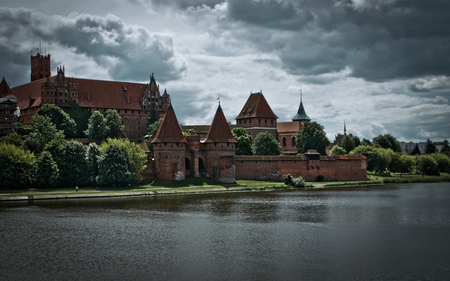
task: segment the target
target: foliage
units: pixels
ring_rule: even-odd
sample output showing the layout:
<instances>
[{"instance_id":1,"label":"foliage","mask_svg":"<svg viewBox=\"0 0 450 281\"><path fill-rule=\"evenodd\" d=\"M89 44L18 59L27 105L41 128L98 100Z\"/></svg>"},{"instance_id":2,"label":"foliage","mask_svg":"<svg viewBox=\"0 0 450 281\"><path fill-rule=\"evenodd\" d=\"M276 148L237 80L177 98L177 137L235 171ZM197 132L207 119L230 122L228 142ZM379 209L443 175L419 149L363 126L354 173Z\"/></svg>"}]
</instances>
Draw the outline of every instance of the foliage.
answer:
<instances>
[{"instance_id":1,"label":"foliage","mask_svg":"<svg viewBox=\"0 0 450 281\"><path fill-rule=\"evenodd\" d=\"M436 175L438 172L438 164L431 156L427 155L421 155L418 160L417 163L418 170L423 176L423 174L430 175Z\"/></svg>"},{"instance_id":2,"label":"foliage","mask_svg":"<svg viewBox=\"0 0 450 281\"><path fill-rule=\"evenodd\" d=\"M411 155L419 155L421 154L420 150L418 146L418 145L417 143L411 153Z\"/></svg>"},{"instance_id":3,"label":"foliage","mask_svg":"<svg viewBox=\"0 0 450 281\"><path fill-rule=\"evenodd\" d=\"M87 163L87 168L89 177L88 181L93 182L95 182L95 180L98 175L98 160L101 154L101 152L99 146L95 143L90 143L86 150L85 159Z\"/></svg>"},{"instance_id":4,"label":"foliage","mask_svg":"<svg viewBox=\"0 0 450 281\"><path fill-rule=\"evenodd\" d=\"M389 134L384 134L386 135L380 135L376 137L373 138L373 146L388 149L390 149L395 152L401 152L401 148L399 142L394 137Z\"/></svg>"},{"instance_id":5,"label":"foliage","mask_svg":"<svg viewBox=\"0 0 450 281\"><path fill-rule=\"evenodd\" d=\"M183 136L195 136L197 135L194 129L187 129L186 131L182 132Z\"/></svg>"},{"instance_id":6,"label":"foliage","mask_svg":"<svg viewBox=\"0 0 450 281\"><path fill-rule=\"evenodd\" d=\"M53 162L54 161L58 168L58 172L60 183L61 181L60 175L61 177L60 171L63 166L65 160L64 157L65 150L63 144L64 144L64 140L53 140L46 144L44 148L44 152L47 152L46 151L50 153L52 157Z\"/></svg>"},{"instance_id":7,"label":"foliage","mask_svg":"<svg viewBox=\"0 0 450 281\"><path fill-rule=\"evenodd\" d=\"M84 132L87 138L102 140L105 139L108 129L107 125L106 120L102 114L98 111L95 111L91 116L89 119L88 124L88 129Z\"/></svg>"},{"instance_id":8,"label":"foliage","mask_svg":"<svg viewBox=\"0 0 450 281\"><path fill-rule=\"evenodd\" d=\"M292 181L293 177L289 174L285 175L284 176L284 181L285 185L291 185L292 183Z\"/></svg>"},{"instance_id":9,"label":"foliage","mask_svg":"<svg viewBox=\"0 0 450 281\"><path fill-rule=\"evenodd\" d=\"M36 166L35 179L36 184L40 186L55 186L59 181L59 171L58 166L52 157L51 153L47 151L43 151L39 158Z\"/></svg>"},{"instance_id":10,"label":"foliage","mask_svg":"<svg viewBox=\"0 0 450 281\"><path fill-rule=\"evenodd\" d=\"M108 147L112 145L116 146L125 153L125 156L129 158L128 166L127 168L131 175L131 180L133 184L137 184L140 180L140 173L146 168L147 157L144 150L140 146L133 142L127 139L114 139L108 138L106 142L104 142L100 145L100 149L102 154L103 155Z\"/></svg>"},{"instance_id":11,"label":"foliage","mask_svg":"<svg viewBox=\"0 0 450 281\"><path fill-rule=\"evenodd\" d=\"M76 130L75 137L80 138L86 137L85 136L84 132L88 127L88 123L89 119L92 114L89 110L88 108L80 107L78 103L74 100L70 99L68 102L69 106L68 108L61 108L75 121L76 125Z\"/></svg>"},{"instance_id":12,"label":"foliage","mask_svg":"<svg viewBox=\"0 0 450 281\"><path fill-rule=\"evenodd\" d=\"M124 151L117 146L113 144L107 146L105 151L98 161L99 167L99 174L97 178L97 184L104 185L113 184L114 188L116 183L123 184L129 183L131 178L131 174L128 168L130 165L130 161Z\"/></svg>"},{"instance_id":13,"label":"foliage","mask_svg":"<svg viewBox=\"0 0 450 281\"><path fill-rule=\"evenodd\" d=\"M371 146L372 144L370 140L363 138L362 143L361 141L361 145L367 146Z\"/></svg>"},{"instance_id":14,"label":"foliage","mask_svg":"<svg viewBox=\"0 0 450 281\"><path fill-rule=\"evenodd\" d=\"M126 136L124 132L124 125L121 125L122 123L121 117L116 110L112 109L108 109L105 115L107 131L106 133L106 137L115 138L127 137Z\"/></svg>"},{"instance_id":15,"label":"foliage","mask_svg":"<svg viewBox=\"0 0 450 281\"><path fill-rule=\"evenodd\" d=\"M145 142L151 153L152 155L153 153L153 145L151 142L154 138L155 137L160 125L162 121L161 117L159 120L148 126L148 134L149 138L146 139Z\"/></svg>"},{"instance_id":16,"label":"foliage","mask_svg":"<svg viewBox=\"0 0 450 281\"><path fill-rule=\"evenodd\" d=\"M394 153L391 157L388 167L389 171L395 173L400 173L400 177L404 173L412 172L411 171L415 162L414 157L407 154Z\"/></svg>"},{"instance_id":17,"label":"foliage","mask_svg":"<svg viewBox=\"0 0 450 281\"><path fill-rule=\"evenodd\" d=\"M147 120L147 125L150 126L150 125L155 123L156 122L160 119L159 109L157 104L155 102L151 102L149 105L149 114Z\"/></svg>"},{"instance_id":18,"label":"foliage","mask_svg":"<svg viewBox=\"0 0 450 281\"><path fill-rule=\"evenodd\" d=\"M20 135L16 133L11 133L11 134L4 136L0 139L1 142L6 143L12 144L16 146L21 146L23 145L23 141L21 135Z\"/></svg>"},{"instance_id":19,"label":"foliage","mask_svg":"<svg viewBox=\"0 0 450 281\"><path fill-rule=\"evenodd\" d=\"M341 141L340 146L348 153L354 149L356 147L353 138L347 135Z\"/></svg>"},{"instance_id":20,"label":"foliage","mask_svg":"<svg viewBox=\"0 0 450 281\"><path fill-rule=\"evenodd\" d=\"M232 133L237 142L236 147L236 155L252 155L252 145L253 143L252 136L247 134L244 128L237 127L232 130Z\"/></svg>"},{"instance_id":21,"label":"foliage","mask_svg":"<svg viewBox=\"0 0 450 281\"><path fill-rule=\"evenodd\" d=\"M432 154L436 152L437 148L435 144L429 139L427 139L427 142L425 146L425 154Z\"/></svg>"},{"instance_id":22,"label":"foliage","mask_svg":"<svg viewBox=\"0 0 450 281\"><path fill-rule=\"evenodd\" d=\"M430 155L437 163L438 167L438 171L442 173L450 173L450 159L447 155L439 153L435 153Z\"/></svg>"},{"instance_id":23,"label":"foliage","mask_svg":"<svg viewBox=\"0 0 450 281\"><path fill-rule=\"evenodd\" d=\"M85 159L85 147L79 142L73 140L63 143L64 153L64 159L60 168L60 172L63 182L69 184L73 187L73 184L78 185L86 183L88 179L87 163Z\"/></svg>"},{"instance_id":24,"label":"foliage","mask_svg":"<svg viewBox=\"0 0 450 281\"><path fill-rule=\"evenodd\" d=\"M361 141L360 141L359 137L355 136L354 135L352 139L354 142L355 148L361 145ZM351 151L350 149L349 153Z\"/></svg>"},{"instance_id":25,"label":"foliage","mask_svg":"<svg viewBox=\"0 0 450 281\"><path fill-rule=\"evenodd\" d=\"M18 188L25 185L30 183L33 172L33 169L36 162L36 159L33 153L23 147L18 147L12 144L0 142L0 186L5 187L9 187Z\"/></svg>"},{"instance_id":26,"label":"foliage","mask_svg":"<svg viewBox=\"0 0 450 281\"><path fill-rule=\"evenodd\" d=\"M76 124L74 120L63 110L59 107L52 104L46 104L35 113L38 115L46 115L50 118L52 123L55 124L57 129L64 131L65 136L70 137L76 137Z\"/></svg>"},{"instance_id":27,"label":"foliage","mask_svg":"<svg viewBox=\"0 0 450 281\"><path fill-rule=\"evenodd\" d=\"M282 150L280 145L270 132L262 132L256 135L253 146L252 151L254 155L280 155Z\"/></svg>"},{"instance_id":28,"label":"foliage","mask_svg":"<svg viewBox=\"0 0 450 281\"><path fill-rule=\"evenodd\" d=\"M300 153L305 153L310 149L314 149L318 151L321 155L326 155L326 148L330 143L326 136L324 132L324 127L316 122L305 122L302 128L297 135L296 147Z\"/></svg>"},{"instance_id":29,"label":"foliage","mask_svg":"<svg viewBox=\"0 0 450 281\"><path fill-rule=\"evenodd\" d=\"M443 143L443 145L440 150L440 153L444 153L447 152L447 151L450 147L448 140L444 140Z\"/></svg>"},{"instance_id":30,"label":"foliage","mask_svg":"<svg viewBox=\"0 0 450 281\"><path fill-rule=\"evenodd\" d=\"M388 152L382 152L382 148L376 148L372 146L361 145L350 152L349 155L361 155L365 152L369 153L368 154L368 165L367 170L372 171L373 171L378 174L385 172L387 167L388 167L389 159L387 158Z\"/></svg>"},{"instance_id":31,"label":"foliage","mask_svg":"<svg viewBox=\"0 0 450 281\"><path fill-rule=\"evenodd\" d=\"M301 177L293 178L292 179L291 183L293 187L300 188L305 188L306 184L305 180L300 176Z\"/></svg>"},{"instance_id":32,"label":"foliage","mask_svg":"<svg viewBox=\"0 0 450 281\"><path fill-rule=\"evenodd\" d=\"M339 146L336 145L332 147L330 151L329 156L342 155L343 155L347 154L346 150L343 148Z\"/></svg>"},{"instance_id":33,"label":"foliage","mask_svg":"<svg viewBox=\"0 0 450 281\"><path fill-rule=\"evenodd\" d=\"M324 179L325 178L324 175L317 175L316 179L318 182L322 182Z\"/></svg>"},{"instance_id":34,"label":"foliage","mask_svg":"<svg viewBox=\"0 0 450 281\"><path fill-rule=\"evenodd\" d=\"M35 114L32 119L32 121L30 133L24 136L24 144L27 148L33 152L39 153L42 152L46 144L52 140L63 139L65 136L62 130L58 130L55 124L53 124L48 116Z\"/></svg>"}]
</instances>

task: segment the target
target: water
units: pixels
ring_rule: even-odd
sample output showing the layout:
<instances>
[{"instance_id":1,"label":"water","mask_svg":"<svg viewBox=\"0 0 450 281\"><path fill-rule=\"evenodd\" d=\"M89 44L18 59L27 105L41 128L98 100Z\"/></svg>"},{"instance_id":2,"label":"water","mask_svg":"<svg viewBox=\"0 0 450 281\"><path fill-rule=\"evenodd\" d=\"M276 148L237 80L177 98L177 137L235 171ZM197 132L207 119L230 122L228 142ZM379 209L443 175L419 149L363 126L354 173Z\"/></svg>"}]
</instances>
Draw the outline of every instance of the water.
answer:
<instances>
[{"instance_id":1,"label":"water","mask_svg":"<svg viewBox=\"0 0 450 281\"><path fill-rule=\"evenodd\" d=\"M0 280L312 280L450 280L450 183L436 184L410 184L382 187L259 193L244 193L155 197L20 202L0 204Z\"/></svg>"}]
</instances>

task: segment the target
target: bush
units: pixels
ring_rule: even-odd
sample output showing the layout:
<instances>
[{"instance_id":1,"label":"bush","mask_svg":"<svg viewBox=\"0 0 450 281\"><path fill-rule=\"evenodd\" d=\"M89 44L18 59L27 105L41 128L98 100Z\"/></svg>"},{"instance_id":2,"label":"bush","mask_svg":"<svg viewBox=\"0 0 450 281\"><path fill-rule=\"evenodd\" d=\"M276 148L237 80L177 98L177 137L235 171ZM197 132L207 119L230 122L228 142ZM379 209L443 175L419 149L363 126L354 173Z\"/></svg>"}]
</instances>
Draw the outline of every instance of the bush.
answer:
<instances>
[{"instance_id":1,"label":"bush","mask_svg":"<svg viewBox=\"0 0 450 281\"><path fill-rule=\"evenodd\" d=\"M285 185L292 185L292 179L293 179L291 175L289 174L285 175L284 174L284 179Z\"/></svg>"},{"instance_id":2,"label":"bush","mask_svg":"<svg viewBox=\"0 0 450 281\"><path fill-rule=\"evenodd\" d=\"M5 187L18 188L30 183L36 161L34 154L28 150L22 147L18 147L12 144L4 143L0 142L0 187Z\"/></svg>"},{"instance_id":3,"label":"bush","mask_svg":"<svg viewBox=\"0 0 450 281\"><path fill-rule=\"evenodd\" d=\"M431 156L427 155L421 155L419 158L418 163L417 161L418 170L420 173L428 175L436 175L438 172L438 164Z\"/></svg>"},{"instance_id":4,"label":"bush","mask_svg":"<svg viewBox=\"0 0 450 281\"><path fill-rule=\"evenodd\" d=\"M305 188L306 184L305 180L304 180L301 176L297 178L293 178L292 181L292 186L298 188Z\"/></svg>"},{"instance_id":5,"label":"bush","mask_svg":"<svg viewBox=\"0 0 450 281\"><path fill-rule=\"evenodd\" d=\"M322 182L324 180L324 176L322 175L317 175L316 179L318 182Z\"/></svg>"}]
</instances>

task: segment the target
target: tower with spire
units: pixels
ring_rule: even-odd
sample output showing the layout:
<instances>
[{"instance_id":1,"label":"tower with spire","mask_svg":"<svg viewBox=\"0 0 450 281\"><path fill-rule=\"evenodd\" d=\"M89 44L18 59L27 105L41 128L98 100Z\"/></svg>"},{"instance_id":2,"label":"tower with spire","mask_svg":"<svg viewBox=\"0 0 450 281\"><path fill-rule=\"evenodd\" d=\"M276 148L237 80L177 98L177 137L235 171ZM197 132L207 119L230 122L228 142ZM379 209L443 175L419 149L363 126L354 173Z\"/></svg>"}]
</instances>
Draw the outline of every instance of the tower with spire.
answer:
<instances>
[{"instance_id":1,"label":"tower with spire","mask_svg":"<svg viewBox=\"0 0 450 281\"><path fill-rule=\"evenodd\" d=\"M304 122L308 121L308 122L312 119L306 114L302 101L302 92L300 88L300 103L299 108L296 115L293 117L292 121L297 121Z\"/></svg>"}]
</instances>

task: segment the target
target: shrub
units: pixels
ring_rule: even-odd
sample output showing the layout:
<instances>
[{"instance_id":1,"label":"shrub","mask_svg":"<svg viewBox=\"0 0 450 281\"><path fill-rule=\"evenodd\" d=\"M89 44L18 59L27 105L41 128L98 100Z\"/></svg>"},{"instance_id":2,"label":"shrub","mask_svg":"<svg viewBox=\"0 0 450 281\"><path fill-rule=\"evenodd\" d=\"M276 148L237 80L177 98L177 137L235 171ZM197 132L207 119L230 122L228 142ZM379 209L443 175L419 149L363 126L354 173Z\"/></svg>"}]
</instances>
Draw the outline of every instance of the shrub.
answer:
<instances>
[{"instance_id":1,"label":"shrub","mask_svg":"<svg viewBox=\"0 0 450 281\"><path fill-rule=\"evenodd\" d=\"M292 178L292 186L298 188L305 188L306 184L304 179L301 177L297 177L299 178Z\"/></svg>"},{"instance_id":2,"label":"shrub","mask_svg":"<svg viewBox=\"0 0 450 281\"><path fill-rule=\"evenodd\" d=\"M318 182L322 182L324 180L324 176L322 175L317 175L316 179Z\"/></svg>"},{"instance_id":3,"label":"shrub","mask_svg":"<svg viewBox=\"0 0 450 281\"><path fill-rule=\"evenodd\" d=\"M292 185L292 179L293 179L291 175L289 174L285 175L284 174L284 179L285 185Z\"/></svg>"}]
</instances>

